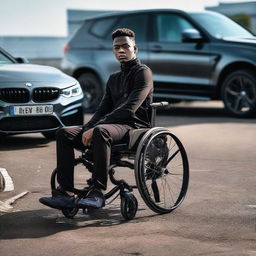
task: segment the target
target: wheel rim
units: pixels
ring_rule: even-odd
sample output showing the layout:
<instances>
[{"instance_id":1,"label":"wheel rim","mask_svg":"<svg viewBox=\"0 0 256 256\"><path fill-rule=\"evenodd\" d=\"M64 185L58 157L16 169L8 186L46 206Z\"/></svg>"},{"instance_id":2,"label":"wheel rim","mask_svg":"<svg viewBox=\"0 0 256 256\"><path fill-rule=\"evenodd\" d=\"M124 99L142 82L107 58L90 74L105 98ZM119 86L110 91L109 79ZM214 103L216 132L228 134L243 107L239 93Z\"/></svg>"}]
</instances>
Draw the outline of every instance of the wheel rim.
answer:
<instances>
[{"instance_id":1,"label":"wheel rim","mask_svg":"<svg viewBox=\"0 0 256 256\"><path fill-rule=\"evenodd\" d=\"M97 92L98 92L97 87L97 85L92 81L90 81L89 79L87 80L80 81L81 85L84 95L83 105L85 109L88 109L98 104L98 100L99 96Z\"/></svg>"},{"instance_id":2,"label":"wheel rim","mask_svg":"<svg viewBox=\"0 0 256 256\"><path fill-rule=\"evenodd\" d=\"M171 211L178 207L183 200L187 191L188 181L188 164L185 151L179 140L173 135L165 131L152 136L144 149L141 164L141 185L143 188L141 192L144 196L145 201L151 209L162 213Z\"/></svg>"},{"instance_id":3,"label":"wheel rim","mask_svg":"<svg viewBox=\"0 0 256 256\"><path fill-rule=\"evenodd\" d=\"M127 220L130 220L134 218L136 214L138 206L138 203L136 198L132 194L128 194L128 195L122 197L121 202L121 213L123 217Z\"/></svg>"},{"instance_id":4,"label":"wheel rim","mask_svg":"<svg viewBox=\"0 0 256 256\"><path fill-rule=\"evenodd\" d=\"M230 79L227 85L226 86L225 95L225 99L227 107L234 113L237 114L245 114L249 112L254 108L256 95L256 90L255 86L254 81L248 77L243 75L237 75Z\"/></svg>"}]
</instances>

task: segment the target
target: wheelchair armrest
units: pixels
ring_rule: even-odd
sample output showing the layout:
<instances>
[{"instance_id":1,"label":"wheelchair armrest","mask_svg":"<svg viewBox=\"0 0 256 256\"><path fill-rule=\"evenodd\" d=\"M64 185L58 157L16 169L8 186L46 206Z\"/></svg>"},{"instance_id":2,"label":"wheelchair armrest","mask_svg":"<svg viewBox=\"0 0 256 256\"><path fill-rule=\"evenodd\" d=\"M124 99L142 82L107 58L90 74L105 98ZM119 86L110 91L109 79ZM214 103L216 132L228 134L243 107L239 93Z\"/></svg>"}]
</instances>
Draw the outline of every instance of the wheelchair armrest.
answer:
<instances>
[{"instance_id":1,"label":"wheelchair armrest","mask_svg":"<svg viewBox=\"0 0 256 256\"><path fill-rule=\"evenodd\" d=\"M154 102L150 104L152 110L151 111L151 127L155 127L155 122L156 110L162 108L167 108L169 104L169 102L164 101L162 102Z\"/></svg>"},{"instance_id":2,"label":"wheelchair armrest","mask_svg":"<svg viewBox=\"0 0 256 256\"><path fill-rule=\"evenodd\" d=\"M159 109L160 108L164 108L168 107L169 103L170 102L163 101L161 102L154 102L149 105L153 108Z\"/></svg>"}]
</instances>

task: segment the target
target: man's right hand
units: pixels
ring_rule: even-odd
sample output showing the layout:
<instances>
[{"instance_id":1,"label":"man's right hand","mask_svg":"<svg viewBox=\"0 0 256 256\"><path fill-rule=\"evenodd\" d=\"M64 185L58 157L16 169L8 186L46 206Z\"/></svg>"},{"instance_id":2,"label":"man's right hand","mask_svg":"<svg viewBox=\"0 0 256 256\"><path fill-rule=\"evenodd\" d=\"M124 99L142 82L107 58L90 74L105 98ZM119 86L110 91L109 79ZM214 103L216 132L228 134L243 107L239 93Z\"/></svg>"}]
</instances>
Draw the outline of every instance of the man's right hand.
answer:
<instances>
[{"instance_id":1,"label":"man's right hand","mask_svg":"<svg viewBox=\"0 0 256 256\"><path fill-rule=\"evenodd\" d=\"M92 128L86 131L82 134L82 143L86 146L88 147L91 146L93 132L94 128Z\"/></svg>"}]
</instances>

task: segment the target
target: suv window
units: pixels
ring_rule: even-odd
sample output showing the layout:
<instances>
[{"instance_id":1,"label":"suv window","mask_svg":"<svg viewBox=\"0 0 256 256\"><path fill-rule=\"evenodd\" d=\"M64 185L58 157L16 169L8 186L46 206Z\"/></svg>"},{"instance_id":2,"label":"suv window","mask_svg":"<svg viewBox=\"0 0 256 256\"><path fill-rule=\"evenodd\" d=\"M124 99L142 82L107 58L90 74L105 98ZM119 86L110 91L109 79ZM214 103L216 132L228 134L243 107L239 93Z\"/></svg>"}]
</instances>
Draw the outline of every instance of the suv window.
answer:
<instances>
[{"instance_id":1,"label":"suv window","mask_svg":"<svg viewBox=\"0 0 256 256\"><path fill-rule=\"evenodd\" d=\"M157 32L157 40L161 42L182 42L182 32L187 29L194 29L194 26L185 19L183 17L173 14L158 14L156 18Z\"/></svg>"},{"instance_id":2,"label":"suv window","mask_svg":"<svg viewBox=\"0 0 256 256\"><path fill-rule=\"evenodd\" d=\"M96 36L100 37L104 37L109 30L113 25L116 22L117 18L108 18L106 19L102 19L98 20L92 25L91 29L91 33L95 35Z\"/></svg>"},{"instance_id":3,"label":"suv window","mask_svg":"<svg viewBox=\"0 0 256 256\"><path fill-rule=\"evenodd\" d=\"M142 15L136 15L126 16L120 19L118 23L112 28L113 31L118 28L128 28L134 31L136 35L136 42L145 42L147 39L147 25L148 15L144 14ZM110 36L109 34L108 39L111 39L111 35Z\"/></svg>"}]
</instances>

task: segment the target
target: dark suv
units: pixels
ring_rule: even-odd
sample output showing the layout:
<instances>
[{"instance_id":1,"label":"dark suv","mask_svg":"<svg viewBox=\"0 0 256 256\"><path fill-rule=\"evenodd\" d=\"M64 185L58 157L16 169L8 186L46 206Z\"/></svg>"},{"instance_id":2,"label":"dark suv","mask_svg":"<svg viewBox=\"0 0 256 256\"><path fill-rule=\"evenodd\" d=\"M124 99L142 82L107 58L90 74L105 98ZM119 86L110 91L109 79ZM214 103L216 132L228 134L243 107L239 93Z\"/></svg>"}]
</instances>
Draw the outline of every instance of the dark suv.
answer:
<instances>
[{"instance_id":1,"label":"dark suv","mask_svg":"<svg viewBox=\"0 0 256 256\"><path fill-rule=\"evenodd\" d=\"M81 27L68 43L62 63L62 67L64 71L78 79L83 89L85 96L84 105L87 111L94 111L103 95L104 87L110 74L119 69L117 61L113 58L111 32L120 27L128 27L136 32L136 42L139 49L138 58L152 69L154 76L154 98L158 100L205 100L218 99L223 101L227 110L234 115L241 117L252 116L256 111L256 38L253 34L223 15L213 12L206 11L202 12L185 12L178 10L170 10L154 10L132 11L100 16L85 20Z\"/></svg>"}]
</instances>

